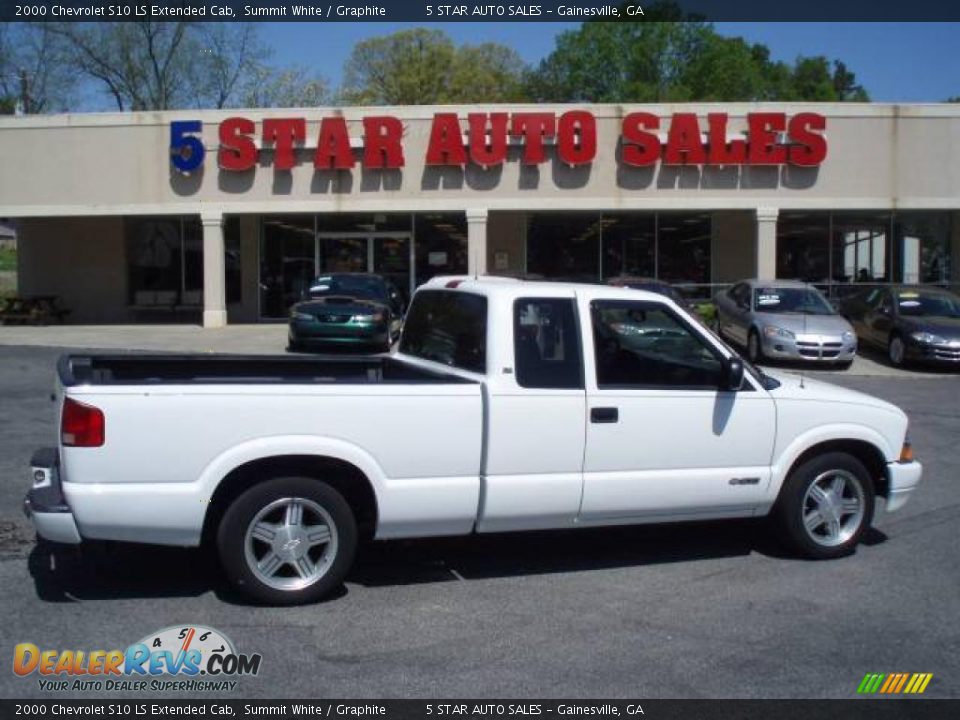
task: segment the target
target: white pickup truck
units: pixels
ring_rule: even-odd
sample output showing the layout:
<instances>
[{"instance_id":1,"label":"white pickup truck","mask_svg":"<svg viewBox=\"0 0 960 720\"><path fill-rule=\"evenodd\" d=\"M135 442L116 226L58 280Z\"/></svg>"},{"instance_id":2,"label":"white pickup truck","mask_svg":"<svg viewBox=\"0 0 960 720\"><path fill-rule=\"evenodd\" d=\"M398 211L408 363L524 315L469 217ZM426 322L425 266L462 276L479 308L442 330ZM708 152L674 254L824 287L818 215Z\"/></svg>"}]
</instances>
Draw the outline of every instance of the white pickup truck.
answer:
<instances>
[{"instance_id":1,"label":"white pickup truck","mask_svg":"<svg viewBox=\"0 0 960 720\"><path fill-rule=\"evenodd\" d=\"M901 507L920 481L922 466L912 458L905 414L895 406L861 393L794 376L766 374L750 366L666 296L630 289L485 278L436 278L417 290L396 353L386 357L330 359L291 357L72 355L61 358L58 370L59 447L36 452L26 509L42 539L70 544L92 539L188 546L214 542L229 580L259 602L294 603L316 600L342 583L362 537L381 539L770 515L790 546L805 557L826 558L849 554L873 519L875 496L883 496L888 511Z\"/></svg>"}]
</instances>

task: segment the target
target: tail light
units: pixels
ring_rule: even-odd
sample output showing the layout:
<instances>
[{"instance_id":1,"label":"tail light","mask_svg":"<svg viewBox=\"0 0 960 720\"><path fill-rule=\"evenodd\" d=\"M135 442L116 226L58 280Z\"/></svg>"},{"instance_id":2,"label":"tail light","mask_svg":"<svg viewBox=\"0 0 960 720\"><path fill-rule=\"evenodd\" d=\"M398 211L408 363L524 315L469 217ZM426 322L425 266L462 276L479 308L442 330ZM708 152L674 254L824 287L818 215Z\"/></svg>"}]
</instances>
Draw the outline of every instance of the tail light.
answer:
<instances>
[{"instance_id":1,"label":"tail light","mask_svg":"<svg viewBox=\"0 0 960 720\"><path fill-rule=\"evenodd\" d=\"M64 446L73 447L99 447L103 445L105 440L105 419L102 411L95 407L81 403L70 398L66 398L62 409L61 426L61 441Z\"/></svg>"}]
</instances>

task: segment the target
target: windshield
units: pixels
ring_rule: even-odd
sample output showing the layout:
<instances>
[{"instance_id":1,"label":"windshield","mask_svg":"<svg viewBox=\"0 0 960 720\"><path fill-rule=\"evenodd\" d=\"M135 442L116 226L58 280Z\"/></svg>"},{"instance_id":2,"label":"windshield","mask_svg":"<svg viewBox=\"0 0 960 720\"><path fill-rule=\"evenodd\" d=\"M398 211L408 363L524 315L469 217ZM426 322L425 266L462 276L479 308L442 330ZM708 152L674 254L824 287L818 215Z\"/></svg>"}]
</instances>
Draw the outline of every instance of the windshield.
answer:
<instances>
[{"instance_id":1,"label":"windshield","mask_svg":"<svg viewBox=\"0 0 960 720\"><path fill-rule=\"evenodd\" d=\"M832 315L836 312L817 290L810 288L782 287L764 287L754 289L754 310L758 312L785 314Z\"/></svg>"},{"instance_id":2,"label":"windshield","mask_svg":"<svg viewBox=\"0 0 960 720\"><path fill-rule=\"evenodd\" d=\"M955 318L960 317L960 298L956 298L947 294L911 291L902 291L897 294L897 298L900 314L906 316L935 316Z\"/></svg>"},{"instance_id":3,"label":"windshield","mask_svg":"<svg viewBox=\"0 0 960 720\"><path fill-rule=\"evenodd\" d=\"M345 297L385 302L387 297L384 282L378 277L359 275L329 275L316 278L309 289L310 298Z\"/></svg>"}]
</instances>

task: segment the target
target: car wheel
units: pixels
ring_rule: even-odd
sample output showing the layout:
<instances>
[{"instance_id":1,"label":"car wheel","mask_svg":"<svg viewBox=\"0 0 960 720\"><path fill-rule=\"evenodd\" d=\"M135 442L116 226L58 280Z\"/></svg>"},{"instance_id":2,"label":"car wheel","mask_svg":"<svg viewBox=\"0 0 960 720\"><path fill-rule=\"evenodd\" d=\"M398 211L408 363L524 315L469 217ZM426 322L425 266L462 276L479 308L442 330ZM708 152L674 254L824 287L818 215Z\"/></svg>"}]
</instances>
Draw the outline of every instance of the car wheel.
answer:
<instances>
[{"instance_id":1,"label":"car wheel","mask_svg":"<svg viewBox=\"0 0 960 720\"><path fill-rule=\"evenodd\" d=\"M891 364L896 367L902 367L904 364L906 351L902 336L895 334L890 337L888 345L888 358Z\"/></svg>"},{"instance_id":2,"label":"car wheel","mask_svg":"<svg viewBox=\"0 0 960 720\"><path fill-rule=\"evenodd\" d=\"M292 339L288 339L287 352L304 352L304 347L302 343L298 341Z\"/></svg>"},{"instance_id":3,"label":"car wheel","mask_svg":"<svg viewBox=\"0 0 960 720\"><path fill-rule=\"evenodd\" d=\"M355 517L343 496L328 484L311 478L289 477L273 479L254 486L242 494L228 507L218 529L217 544L221 563L231 584L244 594L260 602L277 605L301 604L319 600L339 586L352 564L357 544L357 531Z\"/></svg>"},{"instance_id":4,"label":"car wheel","mask_svg":"<svg viewBox=\"0 0 960 720\"><path fill-rule=\"evenodd\" d=\"M763 353L761 344L756 329L751 329L748 338L747 351L749 362L756 364L763 360Z\"/></svg>"},{"instance_id":5,"label":"car wheel","mask_svg":"<svg viewBox=\"0 0 960 720\"><path fill-rule=\"evenodd\" d=\"M872 520L874 508L874 489L869 473L857 458L843 452L831 452L810 459L792 471L786 481L775 509L777 527L785 543L798 554L813 559L827 559L851 554Z\"/></svg>"}]
</instances>

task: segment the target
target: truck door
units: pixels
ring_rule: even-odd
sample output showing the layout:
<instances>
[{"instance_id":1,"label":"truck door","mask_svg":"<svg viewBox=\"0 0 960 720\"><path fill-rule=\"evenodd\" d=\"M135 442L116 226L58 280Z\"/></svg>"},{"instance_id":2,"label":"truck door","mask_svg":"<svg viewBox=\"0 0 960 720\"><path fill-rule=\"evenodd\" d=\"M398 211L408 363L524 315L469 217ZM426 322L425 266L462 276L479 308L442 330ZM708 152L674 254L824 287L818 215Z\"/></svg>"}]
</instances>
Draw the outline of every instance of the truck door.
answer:
<instances>
[{"instance_id":1,"label":"truck door","mask_svg":"<svg viewBox=\"0 0 960 720\"><path fill-rule=\"evenodd\" d=\"M577 318L575 300L571 293L569 297L524 297L512 303L513 347L491 371L497 378L487 386L487 438L484 476L477 531L492 531L568 527L576 521L581 499L586 409L581 332Z\"/></svg>"},{"instance_id":2,"label":"truck door","mask_svg":"<svg viewBox=\"0 0 960 720\"><path fill-rule=\"evenodd\" d=\"M766 494L775 434L775 406L768 393L745 380L742 391L719 391L723 355L692 324L664 303L617 300L581 301L581 315L589 318L587 361L588 424L584 469L584 491L580 519L585 522L610 522L620 518L696 517L701 514L747 516Z\"/></svg>"}]
</instances>

